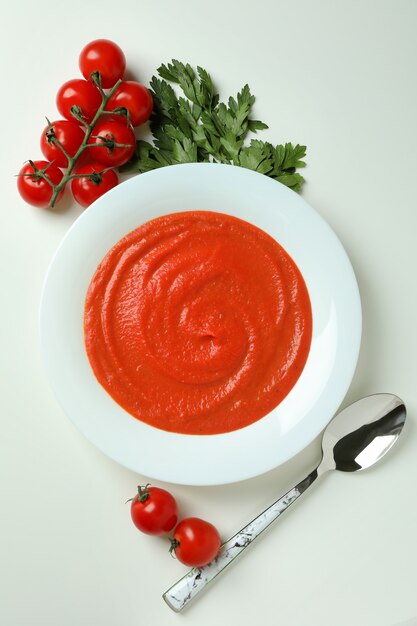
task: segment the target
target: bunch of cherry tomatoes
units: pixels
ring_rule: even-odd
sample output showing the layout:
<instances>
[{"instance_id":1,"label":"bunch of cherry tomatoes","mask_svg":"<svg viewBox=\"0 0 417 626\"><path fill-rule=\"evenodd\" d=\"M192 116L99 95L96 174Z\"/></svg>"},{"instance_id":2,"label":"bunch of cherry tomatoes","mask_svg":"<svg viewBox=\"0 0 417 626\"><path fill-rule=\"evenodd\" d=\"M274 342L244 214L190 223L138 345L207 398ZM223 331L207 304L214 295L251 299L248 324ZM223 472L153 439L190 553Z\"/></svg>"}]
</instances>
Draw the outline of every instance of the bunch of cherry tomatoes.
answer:
<instances>
[{"instance_id":1,"label":"bunch of cherry tomatoes","mask_svg":"<svg viewBox=\"0 0 417 626\"><path fill-rule=\"evenodd\" d=\"M18 174L18 190L25 201L35 206L43 208L54 205L61 199L65 186L70 186L74 198L81 206L86 207L119 183L116 168L126 163L135 154L136 140L133 128L146 122L152 113L153 102L151 94L146 87L135 81L123 80L126 68L125 54L116 43L105 39L98 39L87 44L80 53L79 66L83 77L70 80L61 86L56 97L57 109L64 119L49 122L41 135L40 148L46 160L28 161Z\"/></svg>"},{"instance_id":2,"label":"bunch of cherry tomatoes","mask_svg":"<svg viewBox=\"0 0 417 626\"><path fill-rule=\"evenodd\" d=\"M132 521L138 529L147 534L154 535L163 535L172 532L171 548L180 562L192 567L201 567L212 561L218 554L221 544L220 536L217 530L211 523L196 517L184 518L178 525L178 507L175 499L167 490L147 485L138 487L138 494L131 500L131 513Z\"/></svg>"}]
</instances>

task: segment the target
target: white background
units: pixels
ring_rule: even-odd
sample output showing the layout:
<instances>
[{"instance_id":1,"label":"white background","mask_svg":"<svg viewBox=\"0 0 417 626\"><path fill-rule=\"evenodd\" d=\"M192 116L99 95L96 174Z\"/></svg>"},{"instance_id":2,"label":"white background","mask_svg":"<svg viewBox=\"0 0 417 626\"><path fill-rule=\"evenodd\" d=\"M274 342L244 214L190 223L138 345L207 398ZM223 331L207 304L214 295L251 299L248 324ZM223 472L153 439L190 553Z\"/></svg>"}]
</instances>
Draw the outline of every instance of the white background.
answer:
<instances>
[{"instance_id":1,"label":"white background","mask_svg":"<svg viewBox=\"0 0 417 626\"><path fill-rule=\"evenodd\" d=\"M415 0L370 1L306 0L295 3L277 1L215 0L203 3L182 0L67 3L27 0L3 7L0 29L2 77L1 218L1 446L0 623L5 626L162 626L235 622L242 626L269 621L292 626L393 626L417 617L417 535L416 333L416 141L417 137L416 36L417 4ZM83 44L100 36L114 39L125 50L131 74L146 84L158 65L175 57L210 70L224 98L248 82L257 97L255 116L270 124L263 138L308 144L304 197L330 223L350 255L361 289L364 318L363 344L356 374L344 404L373 392L394 392L405 399L410 416L402 439L378 467L357 475L333 473L307 495L231 569L180 616L169 611L160 594L187 570L168 555L166 541L141 535L131 524L127 500L147 477L138 476L101 455L77 432L53 398L41 366L38 333L38 308L43 279L54 250L81 210L66 199L60 212L36 210L19 199L13 176L27 158L41 158L38 142L45 116L57 118L54 100L57 89L65 80L78 76L77 59ZM320 456L318 440L296 458L266 475L238 484L213 488L170 486L180 503L183 515L194 514L214 522L226 539L306 473Z\"/></svg>"}]
</instances>

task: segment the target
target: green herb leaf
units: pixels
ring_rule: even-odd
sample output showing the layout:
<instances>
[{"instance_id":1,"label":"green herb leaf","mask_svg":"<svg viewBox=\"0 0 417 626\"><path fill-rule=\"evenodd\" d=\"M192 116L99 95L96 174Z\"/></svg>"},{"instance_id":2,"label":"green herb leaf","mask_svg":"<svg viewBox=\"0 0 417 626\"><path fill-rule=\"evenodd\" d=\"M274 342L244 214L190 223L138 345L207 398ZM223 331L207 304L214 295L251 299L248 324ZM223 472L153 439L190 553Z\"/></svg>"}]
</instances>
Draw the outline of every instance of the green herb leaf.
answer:
<instances>
[{"instance_id":1,"label":"green herb leaf","mask_svg":"<svg viewBox=\"0 0 417 626\"><path fill-rule=\"evenodd\" d=\"M193 141L188 138L184 138L183 140L175 140L173 147L173 157L176 163L191 163L197 161L197 145Z\"/></svg>"},{"instance_id":2,"label":"green herb leaf","mask_svg":"<svg viewBox=\"0 0 417 626\"><path fill-rule=\"evenodd\" d=\"M269 129L268 125L258 120L248 120L248 129L252 132L256 133L258 130Z\"/></svg>"},{"instance_id":3,"label":"green herb leaf","mask_svg":"<svg viewBox=\"0 0 417 626\"><path fill-rule=\"evenodd\" d=\"M246 84L235 97L229 97L226 103L221 102L210 74L199 65L194 71L192 66L173 59L170 63L162 64L157 71L159 76L153 76L150 85L154 106L150 127L153 135L153 144L142 140L138 140L136 156L120 170L144 172L170 164L196 162L216 162L232 164L248 168L271 177L296 191L300 190L304 179L296 170L305 166L306 146L290 143L275 145L255 139L247 140L248 133L254 133L269 128L265 123L250 117L255 98ZM183 95L176 95L180 89Z\"/></svg>"}]
</instances>

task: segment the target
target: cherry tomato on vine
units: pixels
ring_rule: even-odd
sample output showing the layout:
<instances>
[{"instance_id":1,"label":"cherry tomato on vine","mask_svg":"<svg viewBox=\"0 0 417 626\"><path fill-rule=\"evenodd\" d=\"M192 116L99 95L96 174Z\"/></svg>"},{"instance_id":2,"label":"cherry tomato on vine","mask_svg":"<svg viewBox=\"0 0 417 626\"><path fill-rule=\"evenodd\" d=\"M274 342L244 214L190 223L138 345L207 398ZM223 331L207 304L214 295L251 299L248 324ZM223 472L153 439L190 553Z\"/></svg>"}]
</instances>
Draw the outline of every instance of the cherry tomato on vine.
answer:
<instances>
[{"instance_id":1,"label":"cherry tomato on vine","mask_svg":"<svg viewBox=\"0 0 417 626\"><path fill-rule=\"evenodd\" d=\"M66 120L59 120L53 122L46 127L43 132L41 137L40 144L42 152L49 161L54 161L55 165L65 168L68 166L68 160L61 148L55 143L57 139L71 158L75 155L84 138L85 134L81 127L74 122Z\"/></svg>"},{"instance_id":2,"label":"cherry tomato on vine","mask_svg":"<svg viewBox=\"0 0 417 626\"><path fill-rule=\"evenodd\" d=\"M220 536L217 530L212 524L201 519L192 517L183 519L175 529L171 545L171 549L175 554L179 561L188 566L195 567L201 567L211 562L218 554L221 544Z\"/></svg>"},{"instance_id":3,"label":"cherry tomato on vine","mask_svg":"<svg viewBox=\"0 0 417 626\"><path fill-rule=\"evenodd\" d=\"M114 170L102 171L106 169L104 165L97 163L90 163L77 168L74 174L78 175L85 174L86 176L71 179L71 190L75 199L82 207L86 208L96 200L118 184L118 176Z\"/></svg>"},{"instance_id":4,"label":"cherry tomato on vine","mask_svg":"<svg viewBox=\"0 0 417 626\"><path fill-rule=\"evenodd\" d=\"M40 208L47 208L51 200L53 192L53 188L45 179L41 177L38 171L42 171L54 185L58 185L63 178L63 174L56 165L44 160L38 160L33 162L35 169L30 163L26 163L21 169L18 176L17 181L18 190L21 196L27 203ZM57 201L62 197L63 189L58 196Z\"/></svg>"},{"instance_id":5,"label":"cherry tomato on vine","mask_svg":"<svg viewBox=\"0 0 417 626\"><path fill-rule=\"evenodd\" d=\"M58 91L56 98L57 108L62 116L71 121L76 121L70 110L72 106L76 106L80 108L84 117L87 122L91 122L102 102L102 98L98 89L92 81L87 81L83 79L72 79L63 84Z\"/></svg>"},{"instance_id":6,"label":"cherry tomato on vine","mask_svg":"<svg viewBox=\"0 0 417 626\"><path fill-rule=\"evenodd\" d=\"M100 71L101 79L101 84L104 89L113 87L118 80L123 78L126 67L126 61L124 53L116 43L106 39L97 39L87 44L80 53L79 62L79 66L84 78L88 79L93 72Z\"/></svg>"},{"instance_id":7,"label":"cherry tomato on vine","mask_svg":"<svg viewBox=\"0 0 417 626\"><path fill-rule=\"evenodd\" d=\"M163 489L147 485L144 487L138 485L138 493L135 497L131 499L131 513L132 521L139 530L147 534L154 535L162 535L172 530L176 525L178 518L178 508L175 498L167 491Z\"/></svg>"},{"instance_id":8,"label":"cherry tomato on vine","mask_svg":"<svg viewBox=\"0 0 417 626\"><path fill-rule=\"evenodd\" d=\"M127 125L126 119L122 122L104 119L103 121L99 121L94 128L90 137L89 144L96 144L97 147L89 148L90 153L95 161L107 166L116 167L120 166L127 162L135 152L136 140L134 133L131 127ZM122 144L124 147L118 147L114 144Z\"/></svg>"},{"instance_id":9,"label":"cherry tomato on vine","mask_svg":"<svg viewBox=\"0 0 417 626\"><path fill-rule=\"evenodd\" d=\"M119 107L124 107L129 111L130 121L133 126L137 126L146 122L149 118L152 112L153 106L153 99L148 89L143 85L134 81L122 81L114 93L110 98L106 106L106 110L113 110Z\"/></svg>"}]
</instances>

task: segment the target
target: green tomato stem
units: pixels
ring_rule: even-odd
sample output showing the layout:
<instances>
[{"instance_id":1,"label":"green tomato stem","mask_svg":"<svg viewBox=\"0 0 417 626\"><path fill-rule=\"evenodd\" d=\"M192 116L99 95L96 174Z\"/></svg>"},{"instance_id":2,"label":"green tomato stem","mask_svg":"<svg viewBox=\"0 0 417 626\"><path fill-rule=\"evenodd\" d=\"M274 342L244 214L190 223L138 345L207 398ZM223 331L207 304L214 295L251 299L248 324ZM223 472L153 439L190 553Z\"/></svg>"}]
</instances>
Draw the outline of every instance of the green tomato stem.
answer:
<instances>
[{"instance_id":1,"label":"green tomato stem","mask_svg":"<svg viewBox=\"0 0 417 626\"><path fill-rule=\"evenodd\" d=\"M107 171L115 169L111 166L101 170L100 172L94 172L83 174L72 174L68 176L68 180L70 180L78 178L90 178L90 180L94 173L95 174L100 176L104 175Z\"/></svg>"}]
</instances>

